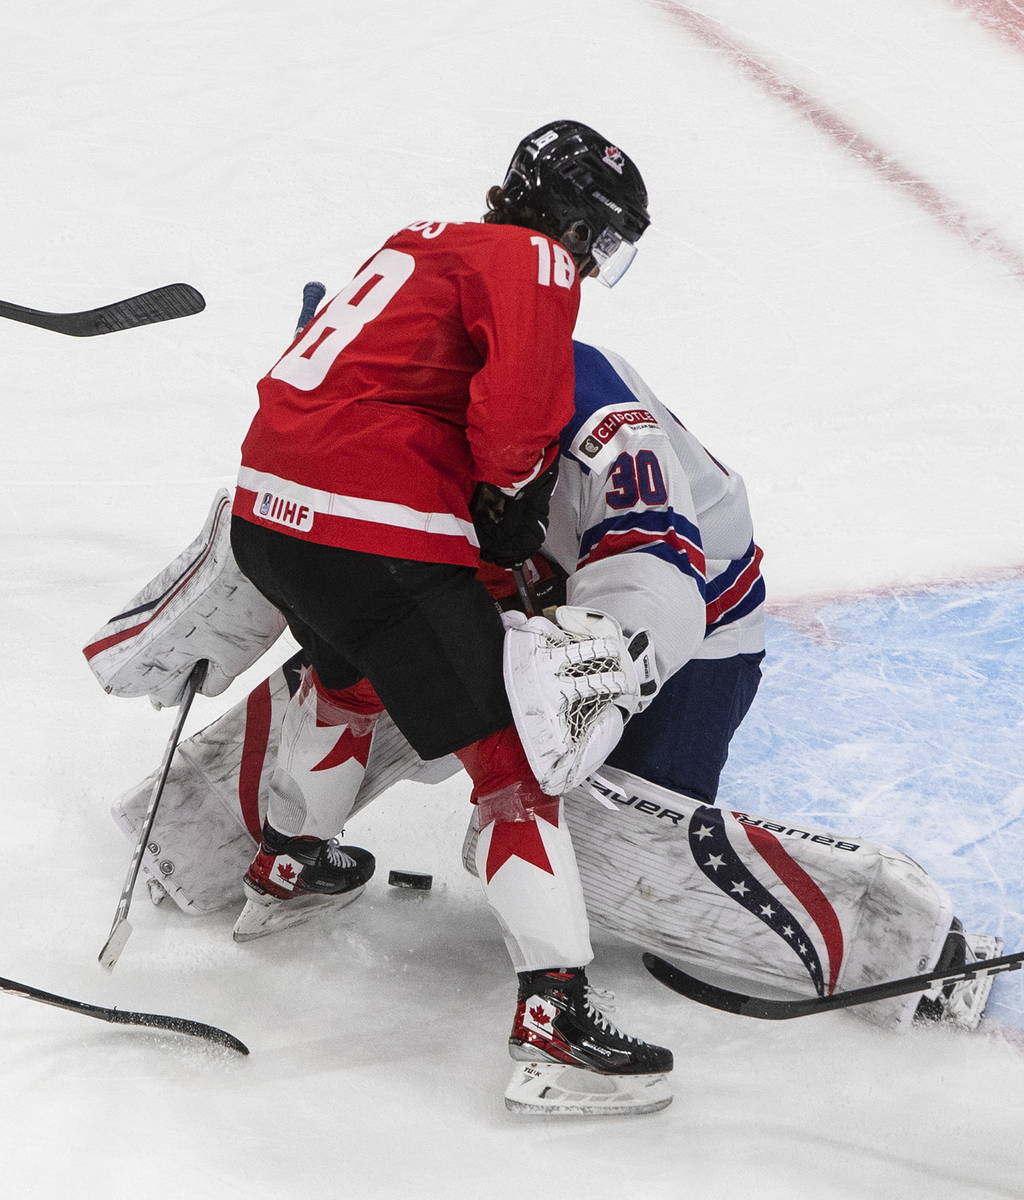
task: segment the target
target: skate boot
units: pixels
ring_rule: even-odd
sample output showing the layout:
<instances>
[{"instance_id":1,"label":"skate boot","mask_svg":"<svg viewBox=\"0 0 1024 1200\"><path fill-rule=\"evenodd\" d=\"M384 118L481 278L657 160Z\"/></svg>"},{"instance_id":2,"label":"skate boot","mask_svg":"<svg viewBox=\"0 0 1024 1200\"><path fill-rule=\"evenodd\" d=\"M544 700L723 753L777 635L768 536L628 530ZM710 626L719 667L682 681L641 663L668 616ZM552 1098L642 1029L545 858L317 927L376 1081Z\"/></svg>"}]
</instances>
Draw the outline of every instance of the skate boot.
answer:
<instances>
[{"instance_id":1,"label":"skate boot","mask_svg":"<svg viewBox=\"0 0 1024 1200\"><path fill-rule=\"evenodd\" d=\"M265 822L259 850L243 880L246 904L234 927L233 937L236 942L245 942L304 922L320 914L343 907L357 899L374 872L376 861L370 852L355 846L341 846L335 838L324 840L306 836L290 836L279 833Z\"/></svg>"},{"instance_id":2,"label":"skate boot","mask_svg":"<svg viewBox=\"0 0 1024 1200\"><path fill-rule=\"evenodd\" d=\"M991 975L976 975L962 981L951 982L926 992L916 1008L914 1023L937 1022L968 1031L976 1030L981 1020L994 981ZM968 963L999 956L1002 952L1003 942L998 936L966 934L959 919L954 918L950 930L936 966L941 969L957 970Z\"/></svg>"},{"instance_id":3,"label":"skate boot","mask_svg":"<svg viewBox=\"0 0 1024 1200\"><path fill-rule=\"evenodd\" d=\"M592 1115L658 1111L672 1100L665 1076L674 1066L670 1050L644 1042L619 1031L595 1004L596 994L588 985L584 968L551 969L519 973L518 1004L509 1041L510 1056L524 1066L517 1068L505 1094L506 1107L521 1113L580 1113Z\"/></svg>"}]
</instances>

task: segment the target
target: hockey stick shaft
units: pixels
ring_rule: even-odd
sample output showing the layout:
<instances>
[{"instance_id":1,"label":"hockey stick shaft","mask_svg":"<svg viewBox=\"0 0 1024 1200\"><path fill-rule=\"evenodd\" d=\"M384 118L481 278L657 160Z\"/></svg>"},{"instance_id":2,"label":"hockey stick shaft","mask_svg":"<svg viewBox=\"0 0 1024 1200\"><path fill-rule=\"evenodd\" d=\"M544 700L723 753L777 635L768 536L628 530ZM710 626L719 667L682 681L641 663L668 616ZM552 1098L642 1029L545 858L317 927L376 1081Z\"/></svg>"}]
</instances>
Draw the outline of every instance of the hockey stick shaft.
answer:
<instances>
[{"instance_id":1,"label":"hockey stick shaft","mask_svg":"<svg viewBox=\"0 0 1024 1200\"><path fill-rule=\"evenodd\" d=\"M530 593L523 566L516 566L509 568L513 576L520 601L527 617L532 617L536 615L535 608Z\"/></svg>"},{"instance_id":2,"label":"hockey stick shaft","mask_svg":"<svg viewBox=\"0 0 1024 1200\"><path fill-rule=\"evenodd\" d=\"M219 1028L185 1018L107 1008L61 996L5 978L0 978L0 991L112 1023L162 1029L204 1039L247 1055L249 1051L245 1044L231 1034Z\"/></svg>"},{"instance_id":3,"label":"hockey stick shaft","mask_svg":"<svg viewBox=\"0 0 1024 1200\"><path fill-rule=\"evenodd\" d=\"M698 979L656 955L645 952L642 963L655 978L673 991L712 1008L765 1020L785 1020L844 1008L929 990L938 985L964 981L983 973L991 975L1018 970L1024 967L1024 951L975 962L955 970L946 969L894 980L821 997L791 1000L762 998L724 989Z\"/></svg>"},{"instance_id":4,"label":"hockey stick shaft","mask_svg":"<svg viewBox=\"0 0 1024 1200\"><path fill-rule=\"evenodd\" d=\"M48 312L0 300L0 316L70 336L83 337L94 336L197 314L205 309L205 300L197 289L183 282L160 287L133 297L89 310L65 313Z\"/></svg>"},{"instance_id":5,"label":"hockey stick shaft","mask_svg":"<svg viewBox=\"0 0 1024 1200\"><path fill-rule=\"evenodd\" d=\"M326 293L326 287L321 281L308 281L303 288L303 301L295 332L296 336L304 329L312 319L320 302Z\"/></svg>"},{"instance_id":6,"label":"hockey stick shaft","mask_svg":"<svg viewBox=\"0 0 1024 1200\"><path fill-rule=\"evenodd\" d=\"M168 742L153 791L136 844L132 859L108 938L98 957L100 964L109 970L115 965L131 933L127 918L134 888L173 758L191 703L205 676L207 663L201 659L192 669L187 681L171 736Z\"/></svg>"}]
</instances>

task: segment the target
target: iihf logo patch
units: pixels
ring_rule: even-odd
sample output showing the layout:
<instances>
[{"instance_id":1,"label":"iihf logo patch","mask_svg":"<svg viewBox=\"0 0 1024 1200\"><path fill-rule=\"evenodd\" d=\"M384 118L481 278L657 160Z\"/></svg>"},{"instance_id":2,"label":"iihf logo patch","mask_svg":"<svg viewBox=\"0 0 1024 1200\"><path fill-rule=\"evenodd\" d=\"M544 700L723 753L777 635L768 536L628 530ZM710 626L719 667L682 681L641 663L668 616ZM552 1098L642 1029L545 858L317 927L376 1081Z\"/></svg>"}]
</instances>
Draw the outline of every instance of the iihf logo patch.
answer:
<instances>
[{"instance_id":1,"label":"iihf logo patch","mask_svg":"<svg viewBox=\"0 0 1024 1200\"><path fill-rule=\"evenodd\" d=\"M252 512L260 518L307 532L312 528L314 516L313 510L309 506L271 492L257 493Z\"/></svg>"},{"instance_id":2,"label":"iihf logo patch","mask_svg":"<svg viewBox=\"0 0 1024 1200\"><path fill-rule=\"evenodd\" d=\"M604 151L603 161L618 173L623 174L625 162L625 158L622 152L617 147L611 146L607 146Z\"/></svg>"}]
</instances>

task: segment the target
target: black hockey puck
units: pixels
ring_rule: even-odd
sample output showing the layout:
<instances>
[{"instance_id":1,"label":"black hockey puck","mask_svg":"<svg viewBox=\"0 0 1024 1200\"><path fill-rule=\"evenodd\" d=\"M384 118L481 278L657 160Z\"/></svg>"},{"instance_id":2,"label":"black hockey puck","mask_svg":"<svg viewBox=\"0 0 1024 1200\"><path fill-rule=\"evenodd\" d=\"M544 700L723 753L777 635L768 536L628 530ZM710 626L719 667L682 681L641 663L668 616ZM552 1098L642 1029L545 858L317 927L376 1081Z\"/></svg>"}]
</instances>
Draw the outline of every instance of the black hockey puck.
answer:
<instances>
[{"instance_id":1,"label":"black hockey puck","mask_svg":"<svg viewBox=\"0 0 1024 1200\"><path fill-rule=\"evenodd\" d=\"M432 875L428 874L404 871L390 870L388 877L388 884L395 887L419 890L431 890L433 880Z\"/></svg>"}]
</instances>

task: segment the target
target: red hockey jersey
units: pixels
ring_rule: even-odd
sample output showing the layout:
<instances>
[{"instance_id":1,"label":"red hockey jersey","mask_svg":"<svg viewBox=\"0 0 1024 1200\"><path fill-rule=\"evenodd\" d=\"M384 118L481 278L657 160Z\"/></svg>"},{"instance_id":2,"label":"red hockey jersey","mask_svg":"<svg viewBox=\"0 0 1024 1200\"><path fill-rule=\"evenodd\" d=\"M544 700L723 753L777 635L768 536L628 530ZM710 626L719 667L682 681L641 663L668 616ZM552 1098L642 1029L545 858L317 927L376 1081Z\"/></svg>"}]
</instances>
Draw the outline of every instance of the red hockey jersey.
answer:
<instances>
[{"instance_id":1,"label":"red hockey jersey","mask_svg":"<svg viewBox=\"0 0 1024 1200\"><path fill-rule=\"evenodd\" d=\"M555 460L558 434L573 412L573 332L579 301L579 284L572 258L561 245L526 228L475 223L453 224L419 222L396 234L317 315L258 385L259 408L244 442L233 512L247 520L313 542L391 556L476 566L477 542L468 507L475 483L485 481L512 492Z\"/></svg>"}]
</instances>

